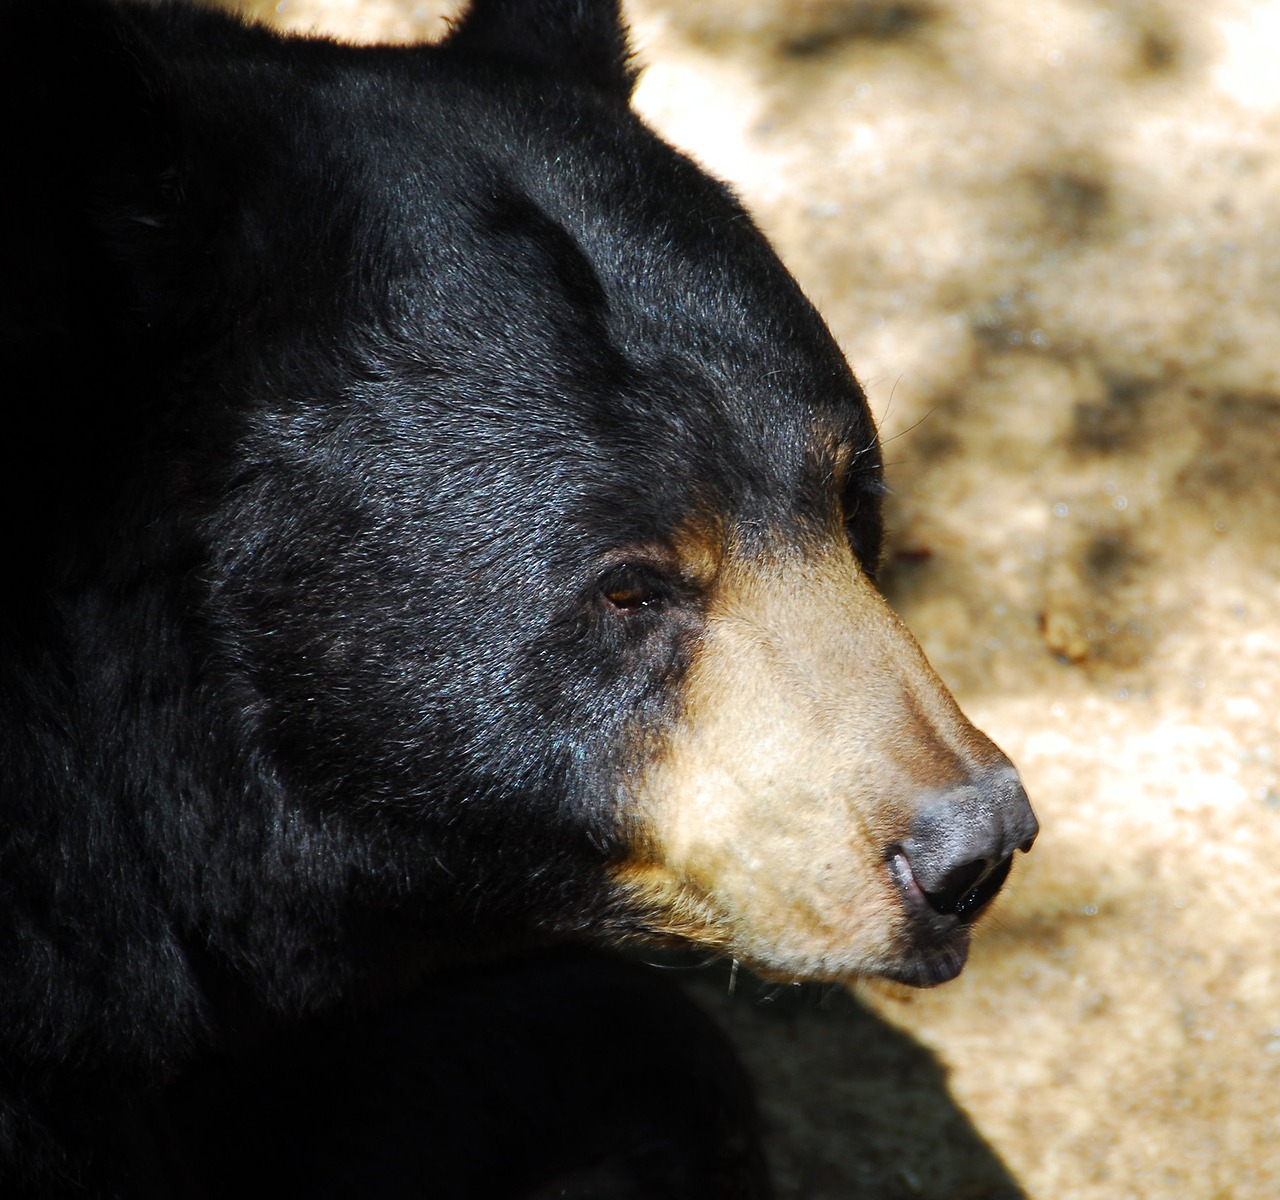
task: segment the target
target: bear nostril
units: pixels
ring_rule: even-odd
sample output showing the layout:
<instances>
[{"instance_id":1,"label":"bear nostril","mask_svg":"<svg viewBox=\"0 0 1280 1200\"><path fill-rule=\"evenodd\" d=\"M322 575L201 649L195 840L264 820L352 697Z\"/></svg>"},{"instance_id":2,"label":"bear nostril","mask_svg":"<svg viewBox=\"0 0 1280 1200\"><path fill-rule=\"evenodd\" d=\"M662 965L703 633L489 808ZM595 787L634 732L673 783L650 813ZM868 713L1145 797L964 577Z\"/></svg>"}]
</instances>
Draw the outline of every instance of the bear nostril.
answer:
<instances>
[{"instance_id":1,"label":"bear nostril","mask_svg":"<svg viewBox=\"0 0 1280 1200\"><path fill-rule=\"evenodd\" d=\"M925 891L925 895L931 907L941 913L950 914L954 913L961 899L973 889L987 872L989 865L986 859L978 859L951 870L941 881L937 889Z\"/></svg>"},{"instance_id":2,"label":"bear nostril","mask_svg":"<svg viewBox=\"0 0 1280 1200\"><path fill-rule=\"evenodd\" d=\"M995 863L983 857L963 864L948 872L937 889L923 892L931 908L940 914L953 915L964 921L973 919L998 892L1009 872L1012 861L1011 856Z\"/></svg>"}]
</instances>

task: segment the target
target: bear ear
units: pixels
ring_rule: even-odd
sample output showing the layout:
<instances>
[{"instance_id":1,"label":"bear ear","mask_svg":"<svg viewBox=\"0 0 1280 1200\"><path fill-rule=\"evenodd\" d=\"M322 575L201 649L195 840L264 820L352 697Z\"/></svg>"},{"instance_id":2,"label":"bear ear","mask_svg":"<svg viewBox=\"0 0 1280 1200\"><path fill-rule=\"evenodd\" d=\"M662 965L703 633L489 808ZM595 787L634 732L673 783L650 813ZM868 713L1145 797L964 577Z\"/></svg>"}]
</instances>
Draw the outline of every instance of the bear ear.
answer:
<instances>
[{"instance_id":1,"label":"bear ear","mask_svg":"<svg viewBox=\"0 0 1280 1200\"><path fill-rule=\"evenodd\" d=\"M456 52L520 65L592 87L625 100L629 98L636 79L618 0L473 0L444 46Z\"/></svg>"}]
</instances>

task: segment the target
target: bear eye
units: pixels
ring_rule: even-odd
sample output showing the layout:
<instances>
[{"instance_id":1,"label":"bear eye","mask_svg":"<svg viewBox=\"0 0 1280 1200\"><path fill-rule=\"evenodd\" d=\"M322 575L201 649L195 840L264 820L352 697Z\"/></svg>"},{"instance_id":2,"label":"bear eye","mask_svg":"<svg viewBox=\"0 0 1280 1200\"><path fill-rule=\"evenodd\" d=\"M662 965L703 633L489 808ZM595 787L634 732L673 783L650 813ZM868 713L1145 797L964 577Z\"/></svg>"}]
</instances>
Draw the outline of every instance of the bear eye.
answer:
<instances>
[{"instance_id":1,"label":"bear eye","mask_svg":"<svg viewBox=\"0 0 1280 1200\"><path fill-rule=\"evenodd\" d=\"M658 596L654 592L639 588L616 588L606 592L606 598L614 607L624 611L628 611L650 606L656 602Z\"/></svg>"},{"instance_id":2,"label":"bear eye","mask_svg":"<svg viewBox=\"0 0 1280 1200\"><path fill-rule=\"evenodd\" d=\"M624 615L629 615L662 608L670 600L670 592L665 583L647 568L627 565L612 572L601 582L600 595L608 607Z\"/></svg>"}]
</instances>

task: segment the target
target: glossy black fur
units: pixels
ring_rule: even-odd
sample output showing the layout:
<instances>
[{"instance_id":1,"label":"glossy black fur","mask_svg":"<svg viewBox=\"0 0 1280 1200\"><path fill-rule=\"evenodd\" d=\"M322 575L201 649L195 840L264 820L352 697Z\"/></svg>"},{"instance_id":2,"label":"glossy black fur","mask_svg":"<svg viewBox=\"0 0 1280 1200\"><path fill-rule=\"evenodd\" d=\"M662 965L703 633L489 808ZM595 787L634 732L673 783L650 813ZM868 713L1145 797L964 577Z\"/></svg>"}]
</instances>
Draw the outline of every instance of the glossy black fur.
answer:
<instances>
[{"instance_id":1,"label":"glossy black fur","mask_svg":"<svg viewBox=\"0 0 1280 1200\"><path fill-rule=\"evenodd\" d=\"M745 537L801 539L830 520L833 446L853 448L850 536L870 567L878 550L879 455L861 394L821 322L730 194L644 129L627 109L632 76L614 6L606 0L483 0L445 48L371 49L278 37L211 12L73 0L3 0L0 73L10 140L3 311L6 431L0 450L8 568L0 616L0 1194L195 1195L178 1151L144 1123L123 1139L108 1113L146 1111L194 1073L239 1063L231 1092L258 1087L247 1067L265 1045L287 1058L291 1028L349 1013L380 1040L384 1003L436 1005L457 964L573 936L626 937L629 917L604 880L625 849L624 777L632 749L671 720L699 600L686 581L633 551L666 543L688 519L732 521ZM646 603L623 614L602 599L622 583ZM536 1008L561 985L520 979ZM405 1053L421 1071L432 1051Z\"/></svg>"},{"instance_id":2,"label":"glossy black fur","mask_svg":"<svg viewBox=\"0 0 1280 1200\"><path fill-rule=\"evenodd\" d=\"M321 1197L422 1197L542 1200L689 1200L765 1197L767 1180L750 1086L720 1030L668 981L637 965L560 952L463 971L364 1013L336 1012L280 1024L251 1044L196 1058L163 1088L119 1092L107 1102L94 1093L68 1095L60 1104L56 1126L64 1145L93 1153L89 1192L142 1198ZM4 1195L84 1194L46 1178L38 1188Z\"/></svg>"}]
</instances>

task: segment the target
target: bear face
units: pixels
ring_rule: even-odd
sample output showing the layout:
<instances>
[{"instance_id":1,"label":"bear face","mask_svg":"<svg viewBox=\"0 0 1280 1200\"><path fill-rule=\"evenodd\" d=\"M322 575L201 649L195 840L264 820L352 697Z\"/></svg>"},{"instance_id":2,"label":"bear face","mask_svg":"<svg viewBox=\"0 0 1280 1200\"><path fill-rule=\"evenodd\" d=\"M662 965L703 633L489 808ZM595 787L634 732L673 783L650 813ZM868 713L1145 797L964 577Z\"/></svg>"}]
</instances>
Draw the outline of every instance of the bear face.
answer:
<instances>
[{"instance_id":1,"label":"bear face","mask_svg":"<svg viewBox=\"0 0 1280 1200\"><path fill-rule=\"evenodd\" d=\"M4 692L12 929L4 935L15 986L6 1004L24 1054L63 1056L69 1042L115 1045L132 1064L175 1057L231 1014L310 1011L356 989L379 993L432 964L550 938L677 939L714 947L778 978L843 979L867 972L927 986L962 967L970 928L1037 827L1011 765L963 716L873 584L880 544L881 458L864 396L825 326L731 194L644 128L627 107L632 80L616 6L479 1L441 48L371 49L284 38L190 9L63 0L14 13L9 101L37 114L19 147L52 170L25 171L18 197L31 242L5 301L11 360L34 430L6 462L7 496L25 516L15 552L28 584L6 602ZM45 456L61 464L55 481L31 471Z\"/></svg>"},{"instance_id":2,"label":"bear face","mask_svg":"<svg viewBox=\"0 0 1280 1200\"><path fill-rule=\"evenodd\" d=\"M625 108L626 75L601 88L549 89L545 76L488 68L485 43L464 23L451 48L467 52L465 87L447 73L444 102L419 82L407 133L391 133L398 187L348 198L358 227L332 258L347 269L370 244L397 264L394 304L385 293L386 265L356 271L379 285L367 298L336 276L317 289L343 312L331 340L367 348L354 379L333 371L343 396L307 397L290 428L263 431L263 462L311 460L316 444L342 447L338 479L363 481L360 515L348 517L349 490L330 522L360 529L345 563L333 543L292 549L295 564L229 562L224 569L239 629L262 623L276 643L254 656L277 672L264 686L278 706L273 741L298 745L303 794L381 797L419 832L466 805L501 842L530 848L519 878L549 878L548 858L578 839L558 889L583 898L605 862L604 891L559 912L509 880L502 889L547 930L605 922L618 933L673 934L724 949L775 976L839 978L870 971L921 984L946 979L962 965L969 920L921 899L957 866L982 861L977 886L1034 836L1034 824L1010 766L964 719L870 582L879 549L880 460L866 401L822 323L733 198L646 131ZM903 853L919 814L957 797L953 822L982 824L980 849L935 864L922 890ZM313 478L271 520L278 527L302 526L323 486ZM453 873L464 878L492 855L466 825ZM320 692L355 698L354 712L314 697L313 663L325 663ZM423 728L422 748L405 755L397 730ZM351 769L382 746L396 758ZM258 478L275 492L279 472L264 468ZM332 227L323 212L297 228ZM451 839L433 830L433 852Z\"/></svg>"}]
</instances>

